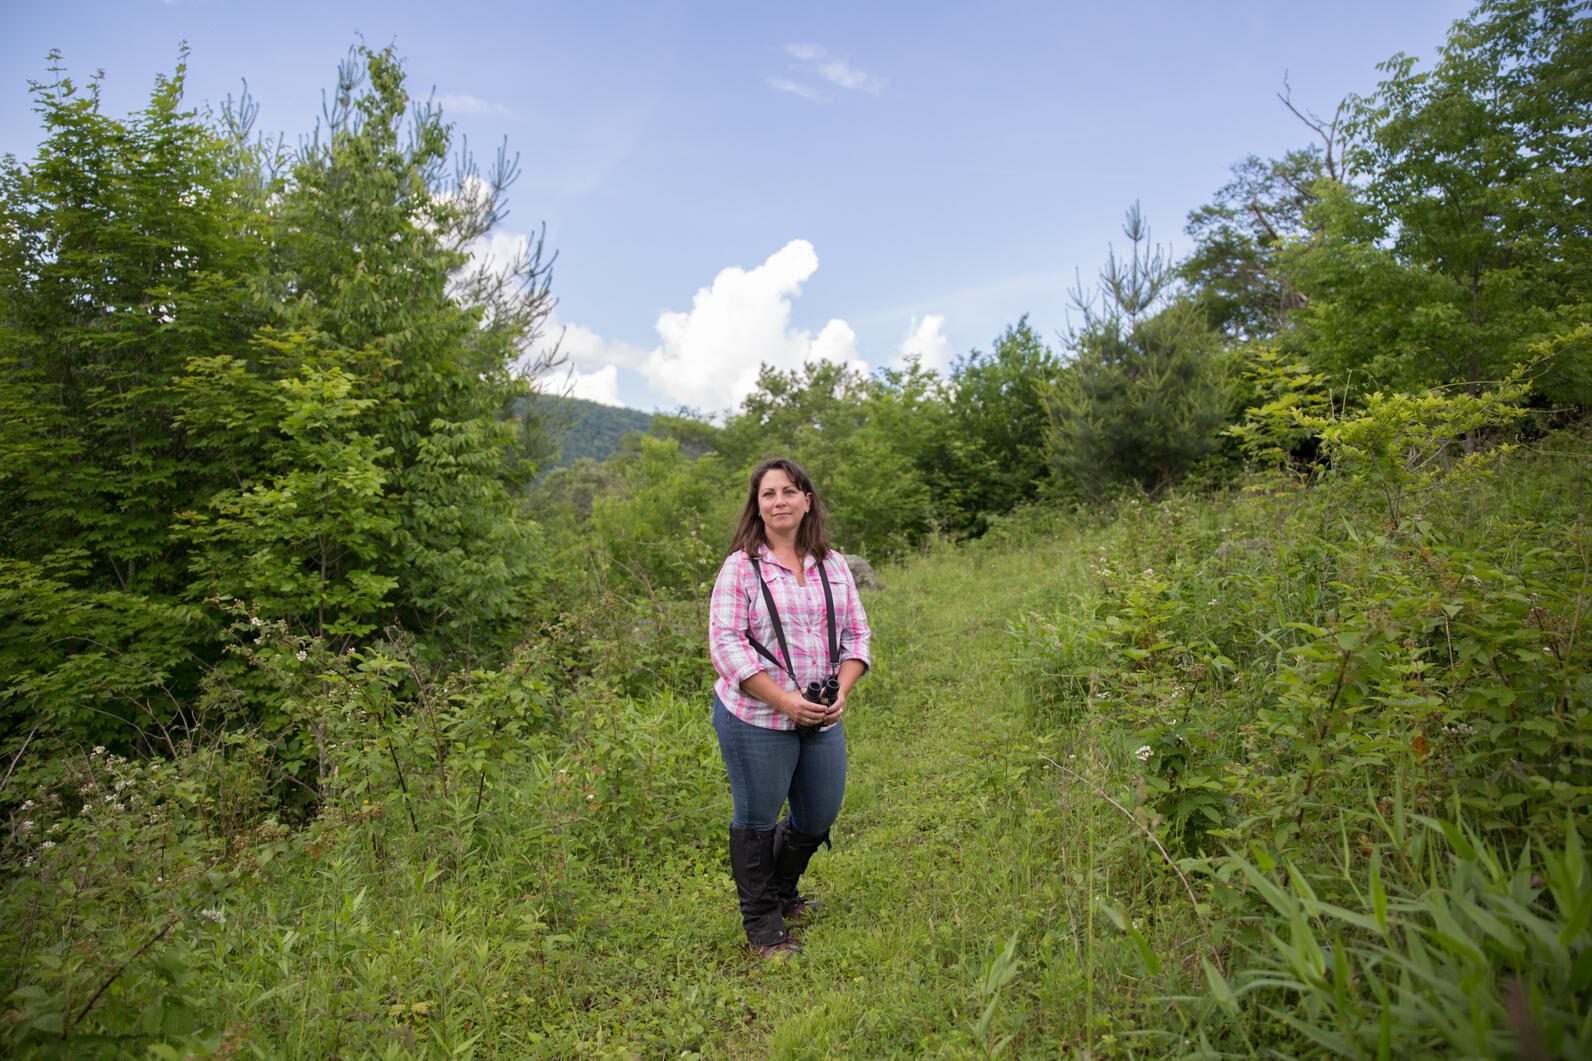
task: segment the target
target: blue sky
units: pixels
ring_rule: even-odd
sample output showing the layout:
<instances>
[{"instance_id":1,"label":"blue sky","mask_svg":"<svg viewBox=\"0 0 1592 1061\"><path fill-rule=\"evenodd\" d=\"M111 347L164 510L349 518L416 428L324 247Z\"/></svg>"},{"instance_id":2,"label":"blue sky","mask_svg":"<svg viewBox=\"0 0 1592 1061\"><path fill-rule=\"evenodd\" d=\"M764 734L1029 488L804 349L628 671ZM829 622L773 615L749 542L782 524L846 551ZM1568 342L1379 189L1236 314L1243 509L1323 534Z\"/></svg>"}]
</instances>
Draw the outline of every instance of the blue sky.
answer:
<instances>
[{"instance_id":1,"label":"blue sky","mask_svg":"<svg viewBox=\"0 0 1592 1061\"><path fill-rule=\"evenodd\" d=\"M760 361L790 367L817 356L877 369L911 354L936 367L991 342L1022 315L1059 346L1075 275L1089 282L1119 234L1123 209L1138 199L1158 241L1186 253L1185 216L1225 182L1233 162L1305 145L1311 135L1276 99L1287 76L1296 103L1328 115L1343 96L1375 87L1377 63L1400 51L1431 60L1449 25L1471 5L1443 0L1343 0L1333 5L1282 2L960 3L405 3L191 0L0 0L0 150L28 159L41 136L26 84L47 77L45 54L55 47L76 79L103 68L106 109L123 114L144 102L156 74L172 70L181 41L189 44L189 101L217 103L246 83L262 106L257 128L294 137L311 129L350 44L395 45L417 95L433 92L484 160L505 136L523 165L500 240L547 226L561 331L576 394L642 409L732 409L749 389Z\"/></svg>"}]
</instances>

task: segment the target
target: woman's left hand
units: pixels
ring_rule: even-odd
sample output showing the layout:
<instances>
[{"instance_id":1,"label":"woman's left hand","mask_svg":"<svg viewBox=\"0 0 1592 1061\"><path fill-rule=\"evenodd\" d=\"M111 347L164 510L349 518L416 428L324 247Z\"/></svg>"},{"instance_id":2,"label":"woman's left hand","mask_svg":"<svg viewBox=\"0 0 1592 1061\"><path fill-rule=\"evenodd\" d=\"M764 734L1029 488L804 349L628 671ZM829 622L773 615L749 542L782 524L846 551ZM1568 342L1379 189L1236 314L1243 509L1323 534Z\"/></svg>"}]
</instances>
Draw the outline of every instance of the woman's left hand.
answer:
<instances>
[{"instance_id":1,"label":"woman's left hand","mask_svg":"<svg viewBox=\"0 0 1592 1061\"><path fill-rule=\"evenodd\" d=\"M823 719L819 724L825 726L831 725L839 721L844 710L846 698L846 691L842 688L837 694L836 700L829 706L828 711Z\"/></svg>"}]
</instances>

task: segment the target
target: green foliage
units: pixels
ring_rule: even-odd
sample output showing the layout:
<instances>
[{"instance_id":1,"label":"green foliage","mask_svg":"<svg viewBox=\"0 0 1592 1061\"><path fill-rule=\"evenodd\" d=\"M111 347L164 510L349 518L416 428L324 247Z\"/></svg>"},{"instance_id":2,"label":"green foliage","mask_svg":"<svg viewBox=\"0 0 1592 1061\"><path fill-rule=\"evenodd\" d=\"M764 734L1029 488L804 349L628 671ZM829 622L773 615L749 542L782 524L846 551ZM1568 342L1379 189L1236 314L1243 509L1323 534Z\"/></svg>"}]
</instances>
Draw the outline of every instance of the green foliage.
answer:
<instances>
[{"instance_id":1,"label":"green foliage","mask_svg":"<svg viewBox=\"0 0 1592 1061\"><path fill-rule=\"evenodd\" d=\"M1357 486L1377 491L1386 502L1389 521L1397 528L1410 496L1418 497L1442 482L1456 488L1473 481L1512 448L1504 444L1479 449L1476 438L1483 429L1502 429L1523 415L1522 401L1530 390L1523 366L1493 388L1480 393L1458 394L1383 395L1380 391L1366 396L1364 413L1340 419L1301 411L1294 413L1302 427L1319 432L1325 450Z\"/></svg>"},{"instance_id":2,"label":"green foliage","mask_svg":"<svg viewBox=\"0 0 1592 1061\"><path fill-rule=\"evenodd\" d=\"M1584 430L1505 454L1502 474L1432 487L1398 533L1339 476L1306 491L1126 502L1076 518L1034 507L970 548L940 544L885 572L889 589L869 598L877 662L849 707L847 809L811 874L827 913L802 932L805 954L778 970L745 960L721 843L729 802L702 692L701 623L690 601L630 599L595 584L498 668L438 669L404 636L344 649L276 620L235 613L233 657L295 721L223 733L199 725L157 761L36 744L3 783L0 946L15 957L0 1034L10 1054L347 1056L773 1056L1109 1056L1322 1053L1333 1035L1373 1053L1390 1010L1389 1056L1444 1049L1447 1014L1475 1012L1483 1046L1530 1025L1572 1057L1585 1007L1585 880L1576 877L1566 826L1584 832L1587 697ZM1015 615L1030 634L1014 675L1002 619ZM222 717L238 683L217 674L207 718ZM1328 707L1349 634L1361 635L1336 707ZM658 483L690 463L660 440ZM1507 1016L1517 975L1526 1019ZM1373 930L1381 890L1388 931Z\"/></svg>"},{"instance_id":3,"label":"green foliage","mask_svg":"<svg viewBox=\"0 0 1592 1061\"><path fill-rule=\"evenodd\" d=\"M198 549L193 565L199 577L233 595L259 603L269 617L296 620L314 635L354 640L372 632L398 579L377 572L384 547L397 535L399 524L383 502L388 476L381 463L392 451L354 426L376 399L353 397L354 379L340 367L319 368L306 353L306 337L298 334L271 346L304 366L300 375L266 385L277 407L249 410L274 428L264 434L263 474L243 489L216 491L207 504L217 515L196 512L187 517ZM212 395L246 394L248 386L232 387L243 370L241 363L225 355L198 365L185 381L194 395L194 408L179 419L201 437L221 433L239 415L231 409L212 411Z\"/></svg>"},{"instance_id":4,"label":"green foliage","mask_svg":"<svg viewBox=\"0 0 1592 1061\"><path fill-rule=\"evenodd\" d=\"M1315 427L1332 409L1327 374L1312 371L1306 363L1293 359L1269 343L1240 350L1243 367L1241 381L1243 417L1223 432L1237 441L1245 460L1260 471L1273 471L1297 480L1303 470L1295 454L1311 440Z\"/></svg>"},{"instance_id":5,"label":"green foliage","mask_svg":"<svg viewBox=\"0 0 1592 1061\"><path fill-rule=\"evenodd\" d=\"M551 305L539 243L505 265L469 267L467 249L499 220L515 166L504 157L486 179L462 156L451 185L441 179L451 131L432 107L410 113L401 70L391 53L362 51L343 65L326 126L292 158L246 143L248 102L217 127L181 107L184 70L158 80L148 108L124 122L100 114L97 81L83 94L65 77L33 88L47 134L32 165L8 159L0 175L3 268L0 272L0 540L9 593L0 610L4 740L16 741L37 721L46 733L124 745L187 716L207 667L218 660L221 617L205 603L223 597L254 600L260 613L352 645L392 622L420 636L431 657L500 653L514 641L539 576L540 537L513 499L542 456L540 430L521 416L532 382L514 369Z\"/></svg>"},{"instance_id":6,"label":"green foliage","mask_svg":"<svg viewBox=\"0 0 1592 1061\"><path fill-rule=\"evenodd\" d=\"M1317 146L1289 152L1280 159L1262 159L1253 155L1232 167L1233 180L1217 191L1213 202L1190 212L1185 230L1195 242L1195 249L1177 267L1178 274L1193 290L1193 299L1214 329L1235 340L1260 340L1287 328L1291 315L1305 303L1282 254L1288 242L1310 238L1307 215L1318 198L1316 187L1321 178L1335 175L1336 161L1329 153L1333 143L1328 138L1326 152Z\"/></svg>"},{"instance_id":7,"label":"green foliage","mask_svg":"<svg viewBox=\"0 0 1592 1061\"><path fill-rule=\"evenodd\" d=\"M674 440L639 435L636 448L621 455L613 464L619 481L617 492L594 500L590 528L613 565L613 574L636 593L652 598L671 592L695 601L702 607L727 551L727 538L744 495L740 477L726 474L717 456L690 461Z\"/></svg>"},{"instance_id":8,"label":"green foliage","mask_svg":"<svg viewBox=\"0 0 1592 1061\"><path fill-rule=\"evenodd\" d=\"M728 419L716 442L716 449L731 466L751 468L767 457L807 452L809 461L813 452L855 432L865 421L861 400L866 391L866 381L852 370L831 362L808 362L801 371L782 372L767 365L762 367L756 387L743 402L740 410Z\"/></svg>"},{"instance_id":9,"label":"green foliage","mask_svg":"<svg viewBox=\"0 0 1592 1061\"><path fill-rule=\"evenodd\" d=\"M1490 0L1455 25L1434 69L1418 73L1411 57L1397 55L1382 66L1388 75L1372 96L1353 101L1346 158L1350 172L1363 178L1364 188L1326 187L1312 216L1323 237L1295 248L1289 263L1311 300L1299 315L1299 342L1314 364L1345 380L1354 372L1360 385L1407 391L1453 382L1475 385L1504 375L1534 344L1586 321L1592 307L1586 263L1592 242L1582 205L1592 172L1592 134L1587 133L1592 97L1582 72L1592 58L1592 32L1580 4L1572 1ZM1575 382L1585 369L1541 392L1550 402L1586 406L1589 394Z\"/></svg>"},{"instance_id":10,"label":"green foliage","mask_svg":"<svg viewBox=\"0 0 1592 1061\"><path fill-rule=\"evenodd\" d=\"M1560 839L1534 854L1529 846L1513 859L1476 833L1446 818L1370 814L1378 838L1335 869L1351 882L1352 903L1324 899L1319 890L1336 885L1258 851L1255 861L1234 856L1224 867L1238 887L1256 894L1273 924L1242 952L1247 964L1228 980L1207 965L1213 993L1231 1013L1263 1014L1279 1023L1267 1046L1300 1057L1357 1057L1449 1053L1470 1057L1585 1057L1592 1052L1592 890L1592 864L1582 847L1580 823L1567 818Z\"/></svg>"},{"instance_id":11,"label":"green foliage","mask_svg":"<svg viewBox=\"0 0 1592 1061\"><path fill-rule=\"evenodd\" d=\"M757 387L712 442L727 466L748 473L765 457L787 454L803 465L819 487L831 516L831 538L847 551L889 556L923 540L937 522L931 486L942 473L938 456L944 437L933 428L947 417L938 379L914 365L902 372L886 371L872 383L836 364L812 362L800 372L782 373L765 367Z\"/></svg>"},{"instance_id":12,"label":"green foliage","mask_svg":"<svg viewBox=\"0 0 1592 1061\"><path fill-rule=\"evenodd\" d=\"M1131 243L1127 261L1118 261L1113 250L1100 274L1099 304L1080 290L1073 295L1084 316L1084 326L1070 337L1075 357L1045 394L1050 464L1058 477L1078 483L1096 499L1127 483L1153 494L1177 480L1194 462L1213 451L1227 412L1227 367L1217 352L1217 338L1198 311L1186 301L1164 302L1173 277L1165 252L1148 244L1149 232L1135 204L1127 213L1123 231Z\"/></svg>"},{"instance_id":13,"label":"green foliage","mask_svg":"<svg viewBox=\"0 0 1592 1061\"><path fill-rule=\"evenodd\" d=\"M1006 514L1035 499L1050 473L1044 438L1047 420L1042 393L1060 374L1061 364L1034 331L1026 315L1000 335L988 355L976 350L957 362L951 373L947 428L938 461L946 482L935 491L950 510L951 531L976 536L988 528L988 517Z\"/></svg>"},{"instance_id":14,"label":"green foliage","mask_svg":"<svg viewBox=\"0 0 1592 1061\"><path fill-rule=\"evenodd\" d=\"M214 627L188 594L187 549L171 513L192 508L226 481L225 471L202 460L175 421L182 395L173 387L191 350L241 346L258 315L250 303L249 285L262 257L255 200L249 183L236 175L235 147L181 106L185 67L181 62L172 78L158 78L147 108L122 122L100 113L98 81L82 90L63 75L31 89L48 133L32 166L6 158L0 172L0 374L0 549L9 576L0 632L5 738L24 734L32 724L113 733L120 717L143 723L166 713L164 687L191 687Z\"/></svg>"},{"instance_id":15,"label":"green foliage","mask_svg":"<svg viewBox=\"0 0 1592 1061\"><path fill-rule=\"evenodd\" d=\"M1495 430L1518 415L1525 388L1517 378L1489 392L1380 399L1365 413L1318 421L1338 471L1313 492L1251 495L1211 510L1177 497L1156 506L1120 505L1120 527L1092 565L1096 583L1068 606L1014 622L1023 669L1042 698L1035 720L1117 741L1122 753L1101 792L1117 800L1196 883L1189 895L1195 916L1217 915L1199 934L1216 945L1200 956L1185 948L1155 955L1202 963L1206 980L1175 999L1197 1039L1181 1051L1198 1057L1271 1050L1302 1056L1404 1055L1442 1049L1504 1057L1516 1041L1551 1041L1542 1056L1580 1056L1587 985L1576 971L1588 939L1579 893L1569 892L1592 803L1592 674L1584 641L1589 550L1583 514L1584 435L1552 440L1539 461L1507 446L1477 449L1444 467L1439 451L1481 428ZM1191 1032L1159 1022L1143 1037L1161 1049Z\"/></svg>"}]
</instances>

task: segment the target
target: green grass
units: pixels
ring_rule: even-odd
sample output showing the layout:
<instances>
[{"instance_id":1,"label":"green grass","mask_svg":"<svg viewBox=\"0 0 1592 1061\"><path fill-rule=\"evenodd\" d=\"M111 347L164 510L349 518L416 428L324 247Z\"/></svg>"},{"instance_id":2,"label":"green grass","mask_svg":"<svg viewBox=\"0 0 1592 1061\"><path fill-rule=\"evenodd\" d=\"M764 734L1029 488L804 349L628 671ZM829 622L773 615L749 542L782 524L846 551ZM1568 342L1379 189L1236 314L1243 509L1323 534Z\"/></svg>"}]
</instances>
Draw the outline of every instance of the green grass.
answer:
<instances>
[{"instance_id":1,"label":"green grass","mask_svg":"<svg viewBox=\"0 0 1592 1061\"><path fill-rule=\"evenodd\" d=\"M302 828L214 817L216 777L173 763L163 799L119 816L43 804L31 811L39 834L59 819L61 843L45 851L13 819L0 945L16 957L3 1029L18 1056L627 1058L1132 1057L1290 1052L1306 1042L1263 1006L1286 1005L1260 990L1218 1007L1211 984L1241 985L1267 925L1262 894L1281 910L1314 909L1278 870L1247 891L1235 864L1181 849L1159 810L1169 798L1133 753L1158 719L1180 711L1195 751L1173 787L1206 777L1235 810L1213 836L1240 847L1284 833L1245 832L1254 794L1321 799L1260 776L1278 738L1255 721L1280 695L1265 682L1311 639L1286 623L1341 621L1354 578L1385 577L1373 550L1332 555L1298 535L1327 535L1344 512L1307 495L1124 506L1096 527L1032 512L976 547L938 545L881 572L886 587L866 598L875 633L875 668L848 702L849 782L832 849L814 858L809 885L827 904L794 961L770 964L746 956L723 846L730 806L703 690L632 699L598 689L508 747L484 781L459 764L444 797L423 726L404 743L405 790L388 774L381 729L347 752L342 798ZM1490 491L1429 506L1505 565L1537 563L1548 539L1587 544L1573 458L1523 456ZM1332 823L1363 820L1363 787L1272 846L1347 895L1366 866ZM1374 840L1410 935L1424 930L1419 874L1394 883L1393 843ZM1238 660L1187 708L1189 675L1209 642ZM85 753L77 777L89 802L131 768ZM1427 861L1437 882L1476 877L1431 846ZM1426 777L1406 748L1379 761L1389 776ZM1267 537L1276 550L1223 557L1222 542ZM1392 965L1399 955L1367 945L1354 950ZM1512 831L1489 833L1503 850L1519 853ZM1139 647L1146 630L1170 647ZM1330 909L1310 923L1327 932Z\"/></svg>"}]
</instances>

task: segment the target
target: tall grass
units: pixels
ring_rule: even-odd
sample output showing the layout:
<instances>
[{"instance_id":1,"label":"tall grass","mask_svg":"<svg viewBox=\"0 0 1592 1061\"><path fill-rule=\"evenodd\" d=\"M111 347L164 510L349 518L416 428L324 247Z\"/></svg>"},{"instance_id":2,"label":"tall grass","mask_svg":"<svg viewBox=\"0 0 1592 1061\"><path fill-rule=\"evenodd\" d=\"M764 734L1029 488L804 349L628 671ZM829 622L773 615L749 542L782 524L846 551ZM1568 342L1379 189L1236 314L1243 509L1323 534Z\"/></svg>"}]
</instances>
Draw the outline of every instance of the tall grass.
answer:
<instances>
[{"instance_id":1,"label":"tall grass","mask_svg":"<svg viewBox=\"0 0 1592 1061\"><path fill-rule=\"evenodd\" d=\"M849 790L832 848L814 859L811 884L827 902L798 961L765 965L745 956L723 849L729 799L707 714L700 645L676 622L594 621L557 637L624 628L649 670L630 674L617 633L583 650L597 663L575 684L546 645L493 674L428 675L397 645L349 659L242 619L238 646L288 690L323 797L295 812L278 752L258 733L214 734L164 761L129 762L92 749L54 749L48 770L22 764L8 783L3 863L6 1050L15 1057L987 1057L1476 1053L1571 1057L1587 1043L1586 720L1588 716L1586 436L1573 434L1511 457L1505 473L1460 492L1428 491L1397 532L1339 488L1132 503L1079 519L1038 508L1003 521L976 546L937 544L881 573L886 587L865 598L876 630L876 665L848 706Z\"/></svg>"}]
</instances>

